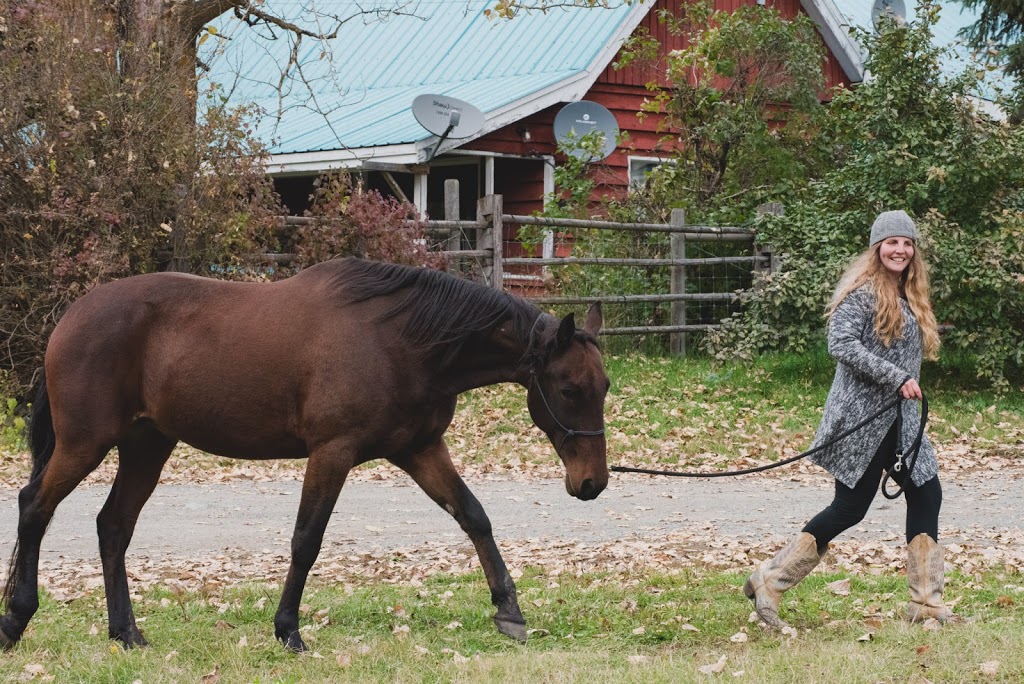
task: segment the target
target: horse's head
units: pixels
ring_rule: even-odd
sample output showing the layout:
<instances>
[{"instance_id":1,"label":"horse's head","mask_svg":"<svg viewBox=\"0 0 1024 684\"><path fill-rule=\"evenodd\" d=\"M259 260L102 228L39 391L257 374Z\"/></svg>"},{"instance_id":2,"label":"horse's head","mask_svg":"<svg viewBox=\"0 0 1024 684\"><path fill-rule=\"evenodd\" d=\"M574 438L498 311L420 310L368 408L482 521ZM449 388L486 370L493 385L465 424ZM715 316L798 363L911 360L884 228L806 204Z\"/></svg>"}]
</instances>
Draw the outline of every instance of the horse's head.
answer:
<instances>
[{"instance_id":1,"label":"horse's head","mask_svg":"<svg viewBox=\"0 0 1024 684\"><path fill-rule=\"evenodd\" d=\"M549 332L544 337L544 352L531 370L528 386L528 406L533 421L550 439L566 469L566 488L569 494L583 500L593 500L606 488L609 477L606 456L606 440L604 432L604 401L610 385L595 338L603 322L599 303L590 308L584 327L578 331L571 313L561 320L553 337Z\"/></svg>"}]
</instances>

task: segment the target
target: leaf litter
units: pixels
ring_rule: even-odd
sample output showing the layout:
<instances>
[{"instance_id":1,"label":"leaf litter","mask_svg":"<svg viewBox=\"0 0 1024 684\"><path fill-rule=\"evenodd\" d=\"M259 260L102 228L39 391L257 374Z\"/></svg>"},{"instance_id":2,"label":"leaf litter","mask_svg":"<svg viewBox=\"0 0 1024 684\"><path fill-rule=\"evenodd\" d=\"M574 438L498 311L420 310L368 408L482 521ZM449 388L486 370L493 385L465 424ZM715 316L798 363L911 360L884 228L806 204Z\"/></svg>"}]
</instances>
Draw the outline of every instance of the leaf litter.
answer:
<instances>
[{"instance_id":1,"label":"leaf litter","mask_svg":"<svg viewBox=\"0 0 1024 684\"><path fill-rule=\"evenodd\" d=\"M745 421L729 397L697 387L680 399L704 411L704 423L683 425L694 411L665 406L664 397L646 398L633 388L621 387L608 399L609 458L612 463L662 469L730 470L763 465L797 454L809 445L814 426L783 427L792 411L774 406L756 406L748 411L773 411L769 426ZM711 525L661 532L653 539L625 539L581 546L548 539L499 540L503 555L514 577L522 576L522 567L533 567L553 579L565 574L607 573L625 578L653 572L670 574L697 569L745 570L779 550L789 540L785 537L753 539L723 536ZM533 427L519 397L512 400L513 407L481 405L508 402L519 388L496 387L479 390L482 400L461 401L448 438L454 463L467 482L561 480L565 472L543 435ZM439 539L417 546L321 555L312 573L324 580L353 584L365 582L415 583L435 574L463 574L479 570L476 554L468 539L453 541ZM282 549L257 552L242 550L199 557L129 555L129 573L137 591L160 584L174 591L214 591L243 582L282 582L290 559ZM974 422L1000 428L999 439L979 437L980 430L948 429L945 442L933 438L945 482L954 482L961 473L992 479L992 497L1024 478L1024 433L1018 415L978 414ZM269 482L302 480L305 460L239 461L216 457L179 445L167 463L160 482L215 485L243 481ZM969 542L946 545L946 563L967 575L990 569L1024 572L1024 533L1019 528L993 529L971 526L941 530L945 536L961 536ZM825 569L875 574L903 568L906 554L897 536L879 540L834 542L823 564ZM58 567L40 567L40 581L57 600L71 600L103 586L99 563L64 558ZM0 451L0 488L16 490L24 485L30 468L28 454ZM408 483L407 474L385 462L373 462L353 470L347 481L374 481L384 486ZM802 461L758 476L812 484L829 484L832 479L818 467ZM113 454L83 484L112 484L118 463ZM653 423L636 428L644 413L625 404L643 402L652 414L659 409L664 416L657 436ZM722 439L718 452L701 448L699 441L711 433ZM849 589L838 584L830 588L839 596Z\"/></svg>"}]
</instances>

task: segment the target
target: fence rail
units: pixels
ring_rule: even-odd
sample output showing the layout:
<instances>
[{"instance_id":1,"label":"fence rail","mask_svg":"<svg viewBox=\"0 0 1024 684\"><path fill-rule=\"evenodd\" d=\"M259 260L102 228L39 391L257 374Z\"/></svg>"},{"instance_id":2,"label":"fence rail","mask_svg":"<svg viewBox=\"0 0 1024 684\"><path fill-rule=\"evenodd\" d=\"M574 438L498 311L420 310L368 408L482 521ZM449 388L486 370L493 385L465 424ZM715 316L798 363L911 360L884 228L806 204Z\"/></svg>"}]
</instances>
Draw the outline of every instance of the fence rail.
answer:
<instances>
[{"instance_id":1,"label":"fence rail","mask_svg":"<svg viewBox=\"0 0 1024 684\"><path fill-rule=\"evenodd\" d=\"M734 302L740 300L739 292L688 292L687 269L712 265L749 264L754 272L769 272L777 266L770 249L756 243L752 229L738 226L687 225L682 210L673 210L670 223L636 223L540 217L502 213L502 196L493 195L482 198L478 203L476 220L462 220L458 214L458 183L450 180L445 183L445 219L425 221L425 232L439 252L458 262L474 262L478 267L481 279L492 288L505 289L506 268L584 266L627 268L647 268L666 267L670 269L670 292L649 294L573 296L536 296L529 299L540 305L577 305L597 302L626 304L663 302L670 304L669 322L665 325L624 326L602 329L601 335L669 334L672 352L685 355L688 333L703 332L717 328L716 324L687 322L687 302ZM505 257L501 248L505 224L541 226L570 233L581 230L595 230L669 234L669 256L664 258L556 257L549 251L540 257ZM742 256L687 257L686 245L695 242L751 242L751 254ZM284 230L308 225L317 219L305 217L287 217L282 220ZM283 264L290 263L294 257L288 254L265 254L263 258ZM767 206L758 213L782 213L779 206ZM472 248L463 248L464 241Z\"/></svg>"}]
</instances>

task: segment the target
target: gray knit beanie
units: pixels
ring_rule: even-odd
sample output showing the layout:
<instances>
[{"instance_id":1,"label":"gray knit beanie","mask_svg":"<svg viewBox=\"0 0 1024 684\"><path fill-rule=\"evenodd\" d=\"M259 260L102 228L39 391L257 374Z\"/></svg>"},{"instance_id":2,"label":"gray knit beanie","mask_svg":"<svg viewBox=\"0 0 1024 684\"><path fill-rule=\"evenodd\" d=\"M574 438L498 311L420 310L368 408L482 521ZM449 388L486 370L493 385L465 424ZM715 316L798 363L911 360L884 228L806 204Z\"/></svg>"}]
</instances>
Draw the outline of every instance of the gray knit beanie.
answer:
<instances>
[{"instance_id":1,"label":"gray knit beanie","mask_svg":"<svg viewBox=\"0 0 1024 684\"><path fill-rule=\"evenodd\" d=\"M880 213L871 227L870 244L872 246L881 241L891 237L899 236L917 240L917 233L915 223L905 211L897 210Z\"/></svg>"}]
</instances>

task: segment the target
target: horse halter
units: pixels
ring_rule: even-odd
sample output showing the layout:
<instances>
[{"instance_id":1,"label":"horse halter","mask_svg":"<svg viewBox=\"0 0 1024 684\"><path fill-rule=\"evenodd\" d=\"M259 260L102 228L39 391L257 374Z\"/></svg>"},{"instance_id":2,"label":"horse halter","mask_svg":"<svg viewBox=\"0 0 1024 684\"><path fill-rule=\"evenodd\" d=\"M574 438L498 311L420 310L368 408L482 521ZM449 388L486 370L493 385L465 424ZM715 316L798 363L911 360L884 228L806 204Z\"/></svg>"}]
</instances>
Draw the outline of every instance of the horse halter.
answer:
<instances>
[{"instance_id":1,"label":"horse halter","mask_svg":"<svg viewBox=\"0 0 1024 684\"><path fill-rule=\"evenodd\" d=\"M567 427L560 421L553 410L544 393L540 382L537 376L537 369L534 367L529 370L532 385L535 385L544 405L553 421L564 433L556 447L557 451L561 451L562 447L567 439L578 436L601 436L606 432L603 426L598 430L578 430ZM532 350L538 326L545 315L541 314L535 321L531 328L529 336L528 348Z\"/></svg>"},{"instance_id":2,"label":"horse halter","mask_svg":"<svg viewBox=\"0 0 1024 684\"><path fill-rule=\"evenodd\" d=\"M604 427L598 430L579 430L566 427L558 418L551 407L543 391L535 370L530 370L531 379L537 390L550 416L556 424L564 433L556 448L559 452L567 439L578 436L601 436L606 432Z\"/></svg>"}]
</instances>

